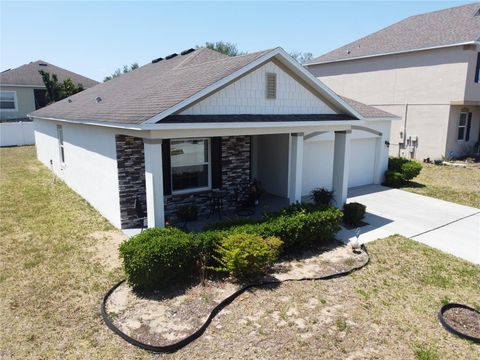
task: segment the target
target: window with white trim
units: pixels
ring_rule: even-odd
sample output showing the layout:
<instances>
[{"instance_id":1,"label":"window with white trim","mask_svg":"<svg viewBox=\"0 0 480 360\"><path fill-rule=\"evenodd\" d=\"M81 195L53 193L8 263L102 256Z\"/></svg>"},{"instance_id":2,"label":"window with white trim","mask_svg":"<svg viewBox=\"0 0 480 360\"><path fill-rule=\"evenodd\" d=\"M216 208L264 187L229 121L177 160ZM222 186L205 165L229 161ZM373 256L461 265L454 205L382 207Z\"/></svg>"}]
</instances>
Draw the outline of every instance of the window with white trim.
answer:
<instances>
[{"instance_id":1,"label":"window with white trim","mask_svg":"<svg viewBox=\"0 0 480 360\"><path fill-rule=\"evenodd\" d=\"M62 165L66 164L65 163L65 154L64 150L63 133L63 129L61 125L57 125L57 136L59 148L60 160Z\"/></svg>"},{"instance_id":2,"label":"window with white trim","mask_svg":"<svg viewBox=\"0 0 480 360\"><path fill-rule=\"evenodd\" d=\"M472 113L470 112L461 112L458 124L457 140L469 141L470 139L471 121L472 117Z\"/></svg>"},{"instance_id":3,"label":"window with white trim","mask_svg":"<svg viewBox=\"0 0 480 360\"><path fill-rule=\"evenodd\" d=\"M0 109L4 111L17 111L17 105L16 92L14 91L1 91L0 94Z\"/></svg>"},{"instance_id":4,"label":"window with white trim","mask_svg":"<svg viewBox=\"0 0 480 360\"><path fill-rule=\"evenodd\" d=\"M210 169L209 146L209 139L205 138L199 138L197 139L185 139L171 140L170 146L171 166L172 188L172 192L186 192L210 188Z\"/></svg>"}]
</instances>

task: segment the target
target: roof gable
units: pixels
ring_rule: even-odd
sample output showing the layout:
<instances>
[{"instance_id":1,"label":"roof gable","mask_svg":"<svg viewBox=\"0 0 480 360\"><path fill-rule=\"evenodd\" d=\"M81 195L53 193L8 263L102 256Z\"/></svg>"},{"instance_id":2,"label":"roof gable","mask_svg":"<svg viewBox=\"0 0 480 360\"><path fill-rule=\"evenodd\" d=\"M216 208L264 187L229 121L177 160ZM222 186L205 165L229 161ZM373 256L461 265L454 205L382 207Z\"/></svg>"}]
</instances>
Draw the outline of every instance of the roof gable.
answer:
<instances>
[{"instance_id":1,"label":"roof gable","mask_svg":"<svg viewBox=\"0 0 480 360\"><path fill-rule=\"evenodd\" d=\"M478 42L480 37L480 18L478 14L480 3L474 3L409 17L403 20L346 45L306 62L307 66L324 63L347 60L365 57L391 54L447 46Z\"/></svg>"},{"instance_id":2,"label":"roof gable","mask_svg":"<svg viewBox=\"0 0 480 360\"><path fill-rule=\"evenodd\" d=\"M94 86L98 84L98 82L94 80L46 62L42 60L38 60L21 66L17 68L7 70L0 73L0 84L6 86L18 85L22 86L45 87L39 71L42 70L51 74L56 74L60 82L69 78L76 83L82 84L82 86L86 88Z\"/></svg>"},{"instance_id":3,"label":"roof gable","mask_svg":"<svg viewBox=\"0 0 480 360\"><path fill-rule=\"evenodd\" d=\"M337 113L324 100L305 87L304 83L291 75L271 60L228 85L182 111L178 114L185 115L196 115L215 114L219 115L232 114L329 114ZM266 80L267 74L276 74L276 99L269 99L266 95Z\"/></svg>"}]
</instances>

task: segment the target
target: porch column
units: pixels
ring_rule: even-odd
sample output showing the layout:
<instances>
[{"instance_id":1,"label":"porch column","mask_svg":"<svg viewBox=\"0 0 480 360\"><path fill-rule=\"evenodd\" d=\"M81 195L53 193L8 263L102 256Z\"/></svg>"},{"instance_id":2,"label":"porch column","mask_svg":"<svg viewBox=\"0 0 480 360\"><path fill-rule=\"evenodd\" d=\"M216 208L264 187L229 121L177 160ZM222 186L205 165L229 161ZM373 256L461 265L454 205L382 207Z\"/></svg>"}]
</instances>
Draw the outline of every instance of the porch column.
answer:
<instances>
[{"instance_id":1,"label":"porch column","mask_svg":"<svg viewBox=\"0 0 480 360\"><path fill-rule=\"evenodd\" d=\"M346 131L335 131L334 150L333 175L332 181L335 203L338 208L342 209L347 199L349 172L350 148L351 129Z\"/></svg>"},{"instance_id":2,"label":"porch column","mask_svg":"<svg viewBox=\"0 0 480 360\"><path fill-rule=\"evenodd\" d=\"M145 174L146 195L148 228L164 226L164 205L163 182L162 151L162 140L154 140L144 139Z\"/></svg>"},{"instance_id":3,"label":"porch column","mask_svg":"<svg viewBox=\"0 0 480 360\"><path fill-rule=\"evenodd\" d=\"M289 167L289 191L288 193L289 201L292 205L292 203L301 202L302 182L303 160L303 151L304 133L291 133L290 150L290 154L289 158L290 162Z\"/></svg>"}]
</instances>

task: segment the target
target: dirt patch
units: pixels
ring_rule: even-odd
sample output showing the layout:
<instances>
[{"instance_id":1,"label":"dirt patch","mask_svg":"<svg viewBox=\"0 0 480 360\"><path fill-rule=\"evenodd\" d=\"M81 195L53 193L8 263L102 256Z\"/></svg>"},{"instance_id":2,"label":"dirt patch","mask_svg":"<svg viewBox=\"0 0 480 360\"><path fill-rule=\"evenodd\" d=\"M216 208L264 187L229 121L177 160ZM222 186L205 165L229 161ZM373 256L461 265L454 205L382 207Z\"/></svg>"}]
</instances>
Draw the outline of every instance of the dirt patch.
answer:
<instances>
[{"instance_id":1,"label":"dirt patch","mask_svg":"<svg viewBox=\"0 0 480 360\"><path fill-rule=\"evenodd\" d=\"M480 338L480 313L468 309L462 308L451 308L444 313L444 318L451 327L462 333L473 337Z\"/></svg>"},{"instance_id":2,"label":"dirt patch","mask_svg":"<svg viewBox=\"0 0 480 360\"><path fill-rule=\"evenodd\" d=\"M110 231L97 231L89 234L89 237L95 240L93 247L91 250L94 254L95 259L99 260L108 270L113 270L121 266L121 261L119 257L119 253L118 248L122 242L128 239L126 235L119 231L112 230Z\"/></svg>"},{"instance_id":3,"label":"dirt patch","mask_svg":"<svg viewBox=\"0 0 480 360\"><path fill-rule=\"evenodd\" d=\"M125 333L145 343L159 345L167 345L178 341L191 334L203 324L215 306L239 289L241 285L226 281L207 281L205 285L196 284L184 290L179 286L164 290L151 293L135 293L127 284L123 284L112 294L107 303L106 309L113 322ZM320 253L305 253L301 257L276 264L270 273L263 280L269 281L318 277L350 269L364 262L367 258L366 253L354 254L349 246L333 246ZM294 326L301 331L306 327L307 319L298 316L298 310L292 304L294 299L288 296L284 296L279 300L286 305L279 309L272 308L270 316L277 326ZM264 317L267 309L259 309L256 314L246 317L240 321L240 326L258 322L260 318ZM308 304L313 309L318 306L319 300L312 296ZM259 292L272 290L277 284L262 287ZM309 334L305 332L304 337L309 338ZM330 324L334 320L324 320ZM223 326L219 324L215 327L219 329ZM242 294L237 302L242 301ZM221 313L228 313L228 308ZM331 318L329 313L325 318Z\"/></svg>"}]
</instances>

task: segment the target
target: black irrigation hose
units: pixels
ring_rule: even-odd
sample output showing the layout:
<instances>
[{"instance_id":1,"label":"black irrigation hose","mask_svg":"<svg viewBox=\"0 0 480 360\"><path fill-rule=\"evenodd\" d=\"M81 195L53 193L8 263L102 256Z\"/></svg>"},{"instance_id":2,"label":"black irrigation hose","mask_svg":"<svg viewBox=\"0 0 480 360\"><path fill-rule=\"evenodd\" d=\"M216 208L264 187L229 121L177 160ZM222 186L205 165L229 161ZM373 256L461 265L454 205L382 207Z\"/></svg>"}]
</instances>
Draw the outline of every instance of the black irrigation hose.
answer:
<instances>
[{"instance_id":1,"label":"black irrigation hose","mask_svg":"<svg viewBox=\"0 0 480 360\"><path fill-rule=\"evenodd\" d=\"M444 305L443 305L438 314L438 318L443 327L449 332L461 338L466 339L472 341L476 343L480 343L480 338L471 336L461 332L452 327L444 318L444 313L448 310L454 308L461 308L469 310L480 314L477 310L465 305L456 303L449 303Z\"/></svg>"},{"instance_id":2,"label":"black irrigation hose","mask_svg":"<svg viewBox=\"0 0 480 360\"><path fill-rule=\"evenodd\" d=\"M118 327L113 324L108 315L106 309L106 302L110 296L125 280L120 281L106 293L101 304L100 309L102 317L108 328L125 340L131 344L145 350L157 353L172 353L184 347L202 335L208 327L213 319L220 311L231 303L239 296L251 288L294 281L327 280L346 276L366 266L370 262L370 257L366 246L362 244L361 249L367 254L367 260L362 264L345 271L318 277L308 277L297 279L290 279L252 283L241 288L218 304L211 312L207 319L202 326L190 335L173 344L161 346L147 344L139 341L122 332Z\"/></svg>"}]
</instances>

